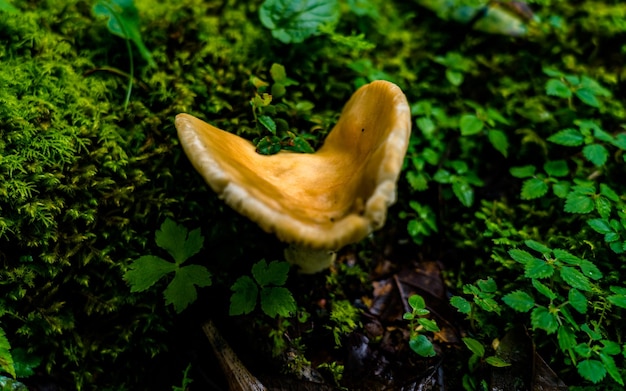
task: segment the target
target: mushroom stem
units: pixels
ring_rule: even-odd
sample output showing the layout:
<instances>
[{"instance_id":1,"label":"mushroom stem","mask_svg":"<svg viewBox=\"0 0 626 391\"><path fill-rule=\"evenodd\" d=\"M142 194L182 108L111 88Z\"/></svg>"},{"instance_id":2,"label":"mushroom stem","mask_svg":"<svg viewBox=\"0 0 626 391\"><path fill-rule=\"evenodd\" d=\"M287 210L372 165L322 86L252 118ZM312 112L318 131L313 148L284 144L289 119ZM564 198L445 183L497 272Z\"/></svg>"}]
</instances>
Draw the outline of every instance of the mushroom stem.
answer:
<instances>
[{"instance_id":1,"label":"mushroom stem","mask_svg":"<svg viewBox=\"0 0 626 391\"><path fill-rule=\"evenodd\" d=\"M336 251L324 249L314 249L293 244L290 244L284 251L285 259L290 263L299 266L299 272L305 274L314 274L326 269L336 260Z\"/></svg>"}]
</instances>

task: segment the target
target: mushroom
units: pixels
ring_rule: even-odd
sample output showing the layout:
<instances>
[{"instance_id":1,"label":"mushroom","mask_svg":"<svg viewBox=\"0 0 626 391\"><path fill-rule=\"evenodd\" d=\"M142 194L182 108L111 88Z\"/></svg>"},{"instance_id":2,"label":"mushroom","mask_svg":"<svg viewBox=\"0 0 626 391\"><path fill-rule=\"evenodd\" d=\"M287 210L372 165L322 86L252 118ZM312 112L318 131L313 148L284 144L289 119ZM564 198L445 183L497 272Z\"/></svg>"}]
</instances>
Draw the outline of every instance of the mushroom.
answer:
<instances>
[{"instance_id":1,"label":"mushroom","mask_svg":"<svg viewBox=\"0 0 626 391\"><path fill-rule=\"evenodd\" d=\"M271 156L258 154L251 142L215 127L189 114L178 114L175 123L182 146L193 165L209 185L228 205L258 224L264 231L275 233L280 240L292 244L285 252L287 260L300 266L303 273L314 273L328 267L334 259L334 252L345 245L359 241L384 224L388 206L395 202L397 181L409 141L411 127L410 110L405 96L399 87L387 81L375 81L358 89L345 106L337 123L328 135L322 147L312 155L283 151Z\"/></svg>"}]
</instances>

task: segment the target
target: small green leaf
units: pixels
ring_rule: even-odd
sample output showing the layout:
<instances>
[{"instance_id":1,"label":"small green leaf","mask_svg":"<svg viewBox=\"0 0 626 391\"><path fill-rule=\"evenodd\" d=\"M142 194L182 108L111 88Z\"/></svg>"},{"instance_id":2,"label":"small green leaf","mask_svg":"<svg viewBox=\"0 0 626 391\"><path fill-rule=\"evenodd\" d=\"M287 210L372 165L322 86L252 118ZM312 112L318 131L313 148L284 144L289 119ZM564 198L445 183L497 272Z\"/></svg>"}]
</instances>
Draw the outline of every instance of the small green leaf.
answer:
<instances>
[{"instance_id":1,"label":"small green leaf","mask_svg":"<svg viewBox=\"0 0 626 391\"><path fill-rule=\"evenodd\" d=\"M420 318L419 317L418 322L426 331L433 332L438 332L441 330L440 329L437 324L436 321L430 319L424 318Z\"/></svg>"},{"instance_id":2,"label":"small green leaf","mask_svg":"<svg viewBox=\"0 0 626 391\"><path fill-rule=\"evenodd\" d=\"M481 132L485 124L475 115L471 114L465 114L460 117L459 124L462 136L466 136L473 135Z\"/></svg>"},{"instance_id":3,"label":"small green leaf","mask_svg":"<svg viewBox=\"0 0 626 391\"><path fill-rule=\"evenodd\" d=\"M493 147L498 151L505 157L509 156L508 155L508 150L509 144L508 139L505 133L500 130L492 129L488 131L488 138Z\"/></svg>"},{"instance_id":4,"label":"small green leaf","mask_svg":"<svg viewBox=\"0 0 626 391\"><path fill-rule=\"evenodd\" d=\"M490 365L494 367L506 367L511 366L511 364L496 356L490 356L485 358L485 362Z\"/></svg>"},{"instance_id":5,"label":"small green leaf","mask_svg":"<svg viewBox=\"0 0 626 391\"><path fill-rule=\"evenodd\" d=\"M464 79L464 75L462 72L447 68L445 72L446 79L454 86L459 86L463 83Z\"/></svg>"},{"instance_id":6,"label":"small green leaf","mask_svg":"<svg viewBox=\"0 0 626 391\"><path fill-rule=\"evenodd\" d=\"M155 236L157 245L167 251L174 259L177 264L181 264L201 250L204 240L198 228L189 233L185 227L176 223L168 218L164 222L156 232Z\"/></svg>"},{"instance_id":7,"label":"small green leaf","mask_svg":"<svg viewBox=\"0 0 626 391\"><path fill-rule=\"evenodd\" d=\"M200 265L188 265L177 270L173 279L164 291L164 296L166 300L166 304L173 304L175 311L179 313L196 300L197 296L196 287L204 287L212 285L211 275L205 267Z\"/></svg>"},{"instance_id":8,"label":"small green leaf","mask_svg":"<svg viewBox=\"0 0 626 391\"><path fill-rule=\"evenodd\" d=\"M554 267L543 260L536 258L534 258L528 262L524 266L525 272L525 276L529 278L538 279L550 277L554 272Z\"/></svg>"},{"instance_id":9,"label":"small green leaf","mask_svg":"<svg viewBox=\"0 0 626 391\"><path fill-rule=\"evenodd\" d=\"M589 213L594 210L594 203L592 198L585 194L583 194L573 191L567 195L565 203L564 210L569 213L577 213L584 214Z\"/></svg>"},{"instance_id":10,"label":"small green leaf","mask_svg":"<svg viewBox=\"0 0 626 391\"><path fill-rule=\"evenodd\" d=\"M7 338L4 330L0 327L0 369L5 372L9 374L15 379L16 375L13 358L11 354L11 347L8 338Z\"/></svg>"},{"instance_id":11,"label":"small green leaf","mask_svg":"<svg viewBox=\"0 0 626 391\"><path fill-rule=\"evenodd\" d=\"M518 290L505 295L502 299L505 303L515 310L521 312L526 312L535 306L535 302L533 298L525 292Z\"/></svg>"},{"instance_id":12,"label":"small green leaf","mask_svg":"<svg viewBox=\"0 0 626 391\"><path fill-rule=\"evenodd\" d=\"M464 314L469 314L471 311L471 305L469 301L468 301L464 298L460 296L454 296L450 298L450 304L456 308L460 312Z\"/></svg>"},{"instance_id":13,"label":"small green leaf","mask_svg":"<svg viewBox=\"0 0 626 391\"><path fill-rule=\"evenodd\" d=\"M549 188L548 184L544 180L537 178L531 178L523 182L521 194L522 199L528 200L537 198L541 197L547 193Z\"/></svg>"},{"instance_id":14,"label":"small green leaf","mask_svg":"<svg viewBox=\"0 0 626 391\"><path fill-rule=\"evenodd\" d=\"M434 357L436 354L433 346L429 339L425 336L420 334L415 337L409 340L409 345L412 350L419 355L423 357Z\"/></svg>"},{"instance_id":15,"label":"small green leaf","mask_svg":"<svg viewBox=\"0 0 626 391\"><path fill-rule=\"evenodd\" d=\"M606 234L613 233L614 231L607 219L589 219L591 220L587 220L587 224L595 231L601 234Z\"/></svg>"},{"instance_id":16,"label":"small green leaf","mask_svg":"<svg viewBox=\"0 0 626 391\"><path fill-rule=\"evenodd\" d=\"M531 282L533 286L537 291L539 293L546 297L550 300L554 300L557 296L555 292L546 285L536 279L532 279Z\"/></svg>"},{"instance_id":17,"label":"small green leaf","mask_svg":"<svg viewBox=\"0 0 626 391\"><path fill-rule=\"evenodd\" d=\"M125 273L124 278L127 281L131 288L131 292L141 292L146 290L152 286L165 275L176 270L178 266L174 263L166 261L159 257L149 255L147 256L143 256L132 262L129 267L129 270Z\"/></svg>"},{"instance_id":18,"label":"small green leaf","mask_svg":"<svg viewBox=\"0 0 626 391\"><path fill-rule=\"evenodd\" d=\"M612 204L610 200L609 200L604 197L597 197L595 200L595 208L598 213L602 218L606 219L610 216L612 208Z\"/></svg>"},{"instance_id":19,"label":"small green leaf","mask_svg":"<svg viewBox=\"0 0 626 391\"><path fill-rule=\"evenodd\" d=\"M573 255L573 254L561 249L554 249L553 252L555 258L570 265L574 265L577 266L581 265L582 261L582 259Z\"/></svg>"},{"instance_id":20,"label":"small green leaf","mask_svg":"<svg viewBox=\"0 0 626 391\"><path fill-rule=\"evenodd\" d=\"M610 187L606 184L601 182L600 187L600 194L612 201L615 202L619 202L620 198L618 194Z\"/></svg>"},{"instance_id":21,"label":"small green leaf","mask_svg":"<svg viewBox=\"0 0 626 391\"><path fill-rule=\"evenodd\" d=\"M142 57L148 62L150 66L156 66L151 54L141 38L139 13L132 0L99 0L94 4L93 9L94 14L98 17L105 17L109 19L107 26L110 32L123 38L131 40L137 47Z\"/></svg>"},{"instance_id":22,"label":"small green leaf","mask_svg":"<svg viewBox=\"0 0 626 391\"><path fill-rule=\"evenodd\" d=\"M585 276L579 271L572 267L568 266L563 266L560 271L560 275L567 284L573 287L583 291L590 291L592 287L589 279Z\"/></svg>"},{"instance_id":23,"label":"small green leaf","mask_svg":"<svg viewBox=\"0 0 626 391\"><path fill-rule=\"evenodd\" d=\"M587 310L587 298L578 290L572 287L568 293L568 300L571 306L577 311L582 314L585 314Z\"/></svg>"},{"instance_id":24,"label":"small green leaf","mask_svg":"<svg viewBox=\"0 0 626 391\"><path fill-rule=\"evenodd\" d=\"M261 308L263 312L272 318L274 318L279 315L283 317L288 317L296 312L297 306L295 301L291 293L287 288L281 287L266 287L261 290Z\"/></svg>"},{"instance_id":25,"label":"small green leaf","mask_svg":"<svg viewBox=\"0 0 626 391\"><path fill-rule=\"evenodd\" d=\"M545 330L549 334L554 333L558 328L559 324L556 316L549 311L546 307L540 306L533 309L531 313L531 322L533 329L541 329Z\"/></svg>"},{"instance_id":26,"label":"small green leaf","mask_svg":"<svg viewBox=\"0 0 626 391\"><path fill-rule=\"evenodd\" d=\"M469 337L465 337L461 339L464 343L473 354L479 357L483 357L485 353L485 349L483 345L477 340Z\"/></svg>"},{"instance_id":27,"label":"small green leaf","mask_svg":"<svg viewBox=\"0 0 626 391\"><path fill-rule=\"evenodd\" d=\"M563 81L556 79L549 79L546 84L545 89L547 95L560 97L561 98L569 98L572 96L572 92L569 87Z\"/></svg>"},{"instance_id":28,"label":"small green leaf","mask_svg":"<svg viewBox=\"0 0 626 391\"><path fill-rule=\"evenodd\" d=\"M599 355L601 359L602 363L609 374L618 384L624 386L624 382L620 374L620 371L617 366L613 358L607 354L602 351Z\"/></svg>"},{"instance_id":29,"label":"small green leaf","mask_svg":"<svg viewBox=\"0 0 626 391\"><path fill-rule=\"evenodd\" d=\"M561 350L564 351L571 349L575 347L577 343L575 335L568 326L562 326L558 328L557 335L557 339Z\"/></svg>"},{"instance_id":30,"label":"small green leaf","mask_svg":"<svg viewBox=\"0 0 626 391\"><path fill-rule=\"evenodd\" d=\"M603 145L599 144L591 144L584 147L582 152L586 159L592 163L597 166L601 166L605 164L608 158L609 154L607 150Z\"/></svg>"},{"instance_id":31,"label":"small green leaf","mask_svg":"<svg viewBox=\"0 0 626 391\"><path fill-rule=\"evenodd\" d=\"M565 160L556 160L554 161L549 161L544 164L544 169L547 174L552 177L563 177L569 174L569 170L568 166Z\"/></svg>"},{"instance_id":32,"label":"small green leaf","mask_svg":"<svg viewBox=\"0 0 626 391\"><path fill-rule=\"evenodd\" d=\"M603 277L603 273L597 268L597 266L590 261L586 260L582 260L580 266L581 270L583 274L584 275L593 280L598 280L602 278Z\"/></svg>"},{"instance_id":33,"label":"small green leaf","mask_svg":"<svg viewBox=\"0 0 626 391\"><path fill-rule=\"evenodd\" d=\"M474 191L470 184L466 180L458 179L452 182L452 188L454 193L458 199L464 206L469 207L473 204L474 198Z\"/></svg>"},{"instance_id":34,"label":"small green leaf","mask_svg":"<svg viewBox=\"0 0 626 391\"><path fill-rule=\"evenodd\" d=\"M252 274L257 282L262 287L272 285L280 286L285 284L288 274L290 266L288 262L271 261L268 265L264 259L252 265Z\"/></svg>"},{"instance_id":35,"label":"small green leaf","mask_svg":"<svg viewBox=\"0 0 626 391\"><path fill-rule=\"evenodd\" d=\"M420 309L425 309L426 305L424 300L422 296L416 294L409 296L408 303L413 310Z\"/></svg>"},{"instance_id":36,"label":"small green leaf","mask_svg":"<svg viewBox=\"0 0 626 391\"><path fill-rule=\"evenodd\" d=\"M512 259L522 264L525 264L532 260L537 259L534 256L526 251L517 249L512 249L508 251L508 253Z\"/></svg>"},{"instance_id":37,"label":"small green leaf","mask_svg":"<svg viewBox=\"0 0 626 391\"><path fill-rule=\"evenodd\" d=\"M570 190L571 185L570 182L566 181L560 181L556 183L554 183L552 188L555 195L560 198L566 198L566 197Z\"/></svg>"},{"instance_id":38,"label":"small green leaf","mask_svg":"<svg viewBox=\"0 0 626 391\"><path fill-rule=\"evenodd\" d=\"M597 360L588 359L579 362L577 366L578 371L581 376L586 379L594 383L597 383L603 379L607 373L603 363Z\"/></svg>"},{"instance_id":39,"label":"small green leaf","mask_svg":"<svg viewBox=\"0 0 626 391\"><path fill-rule=\"evenodd\" d=\"M476 284L480 289L483 292L488 293L492 293L496 292L497 288L497 284L493 278L490 277L486 279L481 279L477 280Z\"/></svg>"},{"instance_id":40,"label":"small green leaf","mask_svg":"<svg viewBox=\"0 0 626 391\"><path fill-rule=\"evenodd\" d=\"M433 132L436 128L436 126L432 119L428 117L419 117L416 121L416 123L417 127L421 130L424 135L429 135L433 133Z\"/></svg>"},{"instance_id":41,"label":"small green leaf","mask_svg":"<svg viewBox=\"0 0 626 391\"><path fill-rule=\"evenodd\" d=\"M534 175L536 170L536 167L532 165L525 165L527 166L512 167L509 169L510 173L513 177L520 178L525 178L530 177Z\"/></svg>"},{"instance_id":42,"label":"small green leaf","mask_svg":"<svg viewBox=\"0 0 626 391\"><path fill-rule=\"evenodd\" d=\"M273 134L276 134L276 124L274 120L270 117L266 115L263 115L258 117L258 121L262 126Z\"/></svg>"},{"instance_id":43,"label":"small green leaf","mask_svg":"<svg viewBox=\"0 0 626 391\"><path fill-rule=\"evenodd\" d=\"M547 140L560 145L569 146L581 146L584 142L584 136L577 130L572 128L568 128L560 131L554 134L547 139Z\"/></svg>"},{"instance_id":44,"label":"small green leaf","mask_svg":"<svg viewBox=\"0 0 626 391\"><path fill-rule=\"evenodd\" d=\"M592 90L588 88L580 88L575 91L575 95L584 103L588 105L596 108L600 106L600 103L597 98L593 90Z\"/></svg>"},{"instance_id":45,"label":"small green leaf","mask_svg":"<svg viewBox=\"0 0 626 391\"><path fill-rule=\"evenodd\" d=\"M327 24L332 24L337 21L340 15L339 5L337 0L304 0L296 2L289 0L265 0L262 4L259 10L259 15L261 23L272 32L272 36L284 43L300 43L309 37L318 33L320 25Z\"/></svg>"},{"instance_id":46,"label":"small green leaf","mask_svg":"<svg viewBox=\"0 0 626 391\"><path fill-rule=\"evenodd\" d=\"M256 152L263 155L273 155L279 152L282 148L281 141L279 137L275 136L266 136L259 141L256 146Z\"/></svg>"},{"instance_id":47,"label":"small green leaf","mask_svg":"<svg viewBox=\"0 0 626 391\"><path fill-rule=\"evenodd\" d=\"M611 295L607 297L607 300L611 303L617 306L622 308L626 308L626 295L622 294L614 294L616 295Z\"/></svg>"},{"instance_id":48,"label":"small green leaf","mask_svg":"<svg viewBox=\"0 0 626 391\"><path fill-rule=\"evenodd\" d=\"M543 244L533 240L525 240L524 243L525 245L534 250L543 254L547 254L551 252L551 249Z\"/></svg>"},{"instance_id":49,"label":"small green leaf","mask_svg":"<svg viewBox=\"0 0 626 391\"><path fill-rule=\"evenodd\" d=\"M256 306L258 294L258 286L250 276L240 276L232 286L231 289L233 293L230 300L230 304L229 315L236 315L247 314L253 311Z\"/></svg>"}]
</instances>

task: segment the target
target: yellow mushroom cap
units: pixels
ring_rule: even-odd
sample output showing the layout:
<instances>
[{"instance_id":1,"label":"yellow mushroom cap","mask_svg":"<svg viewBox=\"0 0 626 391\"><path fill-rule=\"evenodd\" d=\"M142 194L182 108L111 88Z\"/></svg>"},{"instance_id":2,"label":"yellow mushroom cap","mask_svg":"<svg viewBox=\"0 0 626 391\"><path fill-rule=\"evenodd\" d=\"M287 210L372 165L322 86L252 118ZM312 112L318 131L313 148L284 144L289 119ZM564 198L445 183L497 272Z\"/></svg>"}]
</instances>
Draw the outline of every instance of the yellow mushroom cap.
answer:
<instances>
[{"instance_id":1,"label":"yellow mushroom cap","mask_svg":"<svg viewBox=\"0 0 626 391\"><path fill-rule=\"evenodd\" d=\"M238 136L224 131L188 114L178 114L175 123L182 146L193 165L209 185L228 205L258 224L265 231L275 233L280 240L313 249L338 249L347 244L357 242L384 224L387 209L396 199L396 183L408 145L411 128L410 110L405 96L395 84L384 81L375 81L358 89L346 104L336 125L328 135L322 147L312 155L283 151L271 156L258 154L252 143Z\"/></svg>"}]
</instances>

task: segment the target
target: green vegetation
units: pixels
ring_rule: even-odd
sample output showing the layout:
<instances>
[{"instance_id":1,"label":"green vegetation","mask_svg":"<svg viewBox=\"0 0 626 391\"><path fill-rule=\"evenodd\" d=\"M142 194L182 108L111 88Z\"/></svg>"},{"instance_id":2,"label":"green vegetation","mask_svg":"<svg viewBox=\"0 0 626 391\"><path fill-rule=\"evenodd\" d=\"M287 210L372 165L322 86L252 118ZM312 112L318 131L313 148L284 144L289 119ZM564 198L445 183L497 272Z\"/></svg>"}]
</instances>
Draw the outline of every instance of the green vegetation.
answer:
<instances>
[{"instance_id":1,"label":"green vegetation","mask_svg":"<svg viewBox=\"0 0 626 391\"><path fill-rule=\"evenodd\" d=\"M0 385L51 378L62 389L155 389L171 383L184 390L201 383L189 358L180 359L187 337L207 317L249 324L257 343L245 347L293 355L291 367L324 367L338 387L350 376L345 345L349 335L361 333L381 258L391 263L383 272L392 274L409 264L398 252L420 259L440 261L462 333L458 363L448 365L461 371L456 386L470 390L488 386L491 369L511 364L499 353L497 344L514 324L525 327L536 351L566 384L577 389L618 389L624 385L626 353L622 320L626 305L626 70L626 5L619 1L527 1L533 16L517 2L446 1L318 0L253 2L186 0L165 3L151 0L65 1L0 0L0 239L0 371ZM309 152L319 147L337 119L344 102L357 87L376 79L392 80L406 92L413 116L413 131L396 201L381 232L340 252L338 264L321 277L291 276L279 241L223 205L192 168L179 144L172 120L184 111L255 142L260 153ZM441 349L455 350L432 339L442 325L422 297L412 295L405 318L393 326L408 328L409 360L429 360ZM334 357L308 357L318 340L331 345ZM380 335L369 344L382 344Z\"/></svg>"}]
</instances>

